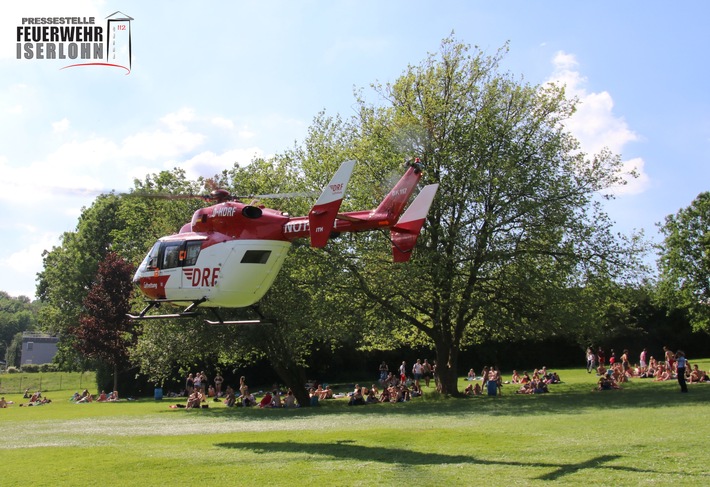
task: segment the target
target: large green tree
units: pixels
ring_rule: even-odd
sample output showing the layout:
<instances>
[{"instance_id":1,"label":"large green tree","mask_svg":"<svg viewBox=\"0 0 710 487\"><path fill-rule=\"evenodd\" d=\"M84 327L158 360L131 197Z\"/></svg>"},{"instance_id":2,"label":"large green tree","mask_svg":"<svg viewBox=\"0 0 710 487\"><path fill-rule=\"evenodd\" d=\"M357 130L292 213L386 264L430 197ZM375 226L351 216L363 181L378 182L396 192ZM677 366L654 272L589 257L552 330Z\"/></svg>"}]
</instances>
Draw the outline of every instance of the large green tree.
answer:
<instances>
[{"instance_id":1,"label":"large green tree","mask_svg":"<svg viewBox=\"0 0 710 487\"><path fill-rule=\"evenodd\" d=\"M612 283L623 280L638 264L641 241L614 234L600 201L606 189L622 183L620 157L605 150L592 156L582 152L578 142L564 129L564 121L574 113L575 101L566 99L563 88L551 85L531 86L498 69L506 49L490 56L450 38L443 40L440 52L430 55L420 65L410 66L394 83L374 86L379 99L373 104L360 95L358 117L346 125L348 132L358 134L353 150L358 160L385 161L378 169L383 172L394 161L417 154L426 166L425 182L441 184L412 262L401 266L384 263L389 245L382 240L360 239L358 257L343 259L349 276L373 306L387 312L386 328L377 333L425 339L436 348L440 391L457 395L458 354L463 346L475 342L551 336L570 332L582 320L594 315L579 308L600 305L591 292L580 302L580 292L592 282Z\"/></svg>"},{"instance_id":2,"label":"large green tree","mask_svg":"<svg viewBox=\"0 0 710 487\"><path fill-rule=\"evenodd\" d=\"M676 214L667 216L660 228L664 238L663 244L659 247L659 295L662 301L672 308L686 312L694 329L710 331L710 192L703 192L697 196L689 206L680 210Z\"/></svg>"}]
</instances>

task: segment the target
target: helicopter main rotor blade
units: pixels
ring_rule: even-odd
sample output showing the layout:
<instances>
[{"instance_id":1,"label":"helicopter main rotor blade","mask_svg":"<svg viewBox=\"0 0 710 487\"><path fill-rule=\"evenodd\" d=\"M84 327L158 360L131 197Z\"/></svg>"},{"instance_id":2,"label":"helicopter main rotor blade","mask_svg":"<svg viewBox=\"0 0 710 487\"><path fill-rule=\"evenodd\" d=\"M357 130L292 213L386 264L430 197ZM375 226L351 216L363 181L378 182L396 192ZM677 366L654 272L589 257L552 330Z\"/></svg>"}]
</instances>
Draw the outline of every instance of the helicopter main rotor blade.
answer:
<instances>
[{"instance_id":1,"label":"helicopter main rotor blade","mask_svg":"<svg viewBox=\"0 0 710 487\"><path fill-rule=\"evenodd\" d=\"M303 197L313 197L318 195L320 193L316 192L308 191L310 192L299 192L281 193L263 194L243 196L235 196L235 198L244 199L252 198L253 199L283 199Z\"/></svg>"}]
</instances>

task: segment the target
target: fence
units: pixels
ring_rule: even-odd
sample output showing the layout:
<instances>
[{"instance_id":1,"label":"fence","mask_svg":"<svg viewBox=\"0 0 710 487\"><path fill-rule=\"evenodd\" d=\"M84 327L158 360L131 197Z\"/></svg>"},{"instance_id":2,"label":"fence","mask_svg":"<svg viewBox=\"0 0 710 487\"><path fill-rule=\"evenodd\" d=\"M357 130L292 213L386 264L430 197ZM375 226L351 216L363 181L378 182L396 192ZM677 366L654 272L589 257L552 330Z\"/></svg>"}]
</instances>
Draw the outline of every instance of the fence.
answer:
<instances>
[{"instance_id":1,"label":"fence","mask_svg":"<svg viewBox=\"0 0 710 487\"><path fill-rule=\"evenodd\" d=\"M67 390L72 392L87 389L91 390L96 388L96 383L95 372L51 372L47 373L32 373L0 374L0 394L21 394L28 389L32 392L39 391L46 392Z\"/></svg>"}]
</instances>

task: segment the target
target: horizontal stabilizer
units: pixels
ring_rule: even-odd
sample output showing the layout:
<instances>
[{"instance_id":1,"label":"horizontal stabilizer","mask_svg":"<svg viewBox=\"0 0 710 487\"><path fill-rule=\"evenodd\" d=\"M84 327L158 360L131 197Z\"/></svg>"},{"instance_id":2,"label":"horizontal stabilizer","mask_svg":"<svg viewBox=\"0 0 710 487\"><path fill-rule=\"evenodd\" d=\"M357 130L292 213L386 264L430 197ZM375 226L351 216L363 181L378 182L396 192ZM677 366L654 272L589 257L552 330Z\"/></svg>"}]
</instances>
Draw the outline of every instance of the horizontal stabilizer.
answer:
<instances>
[{"instance_id":1,"label":"horizontal stabilizer","mask_svg":"<svg viewBox=\"0 0 710 487\"><path fill-rule=\"evenodd\" d=\"M322 193L308 215L310 232L311 246L321 248L325 246L333 228L335 220L339 210L347 188L347 186L355 164L355 160L350 160L342 163L340 167L334 175L329 183L324 189Z\"/></svg>"},{"instance_id":2,"label":"horizontal stabilizer","mask_svg":"<svg viewBox=\"0 0 710 487\"><path fill-rule=\"evenodd\" d=\"M404 213L395 226L391 228L391 235L393 258L394 262L405 262L409 260L414 247L434 198L438 189L438 184L432 184L424 187Z\"/></svg>"}]
</instances>

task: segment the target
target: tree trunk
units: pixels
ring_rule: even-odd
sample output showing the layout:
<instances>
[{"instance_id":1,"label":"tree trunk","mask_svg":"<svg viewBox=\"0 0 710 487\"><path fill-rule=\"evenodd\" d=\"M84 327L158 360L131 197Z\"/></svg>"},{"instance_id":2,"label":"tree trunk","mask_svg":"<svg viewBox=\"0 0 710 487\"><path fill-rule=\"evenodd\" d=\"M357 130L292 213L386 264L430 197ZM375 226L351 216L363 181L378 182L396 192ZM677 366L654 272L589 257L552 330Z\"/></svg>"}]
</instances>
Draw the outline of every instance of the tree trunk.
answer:
<instances>
[{"instance_id":1,"label":"tree trunk","mask_svg":"<svg viewBox=\"0 0 710 487\"><path fill-rule=\"evenodd\" d=\"M118 387L118 368L117 364L113 364L113 391L117 391Z\"/></svg>"},{"instance_id":2,"label":"tree trunk","mask_svg":"<svg viewBox=\"0 0 710 487\"><path fill-rule=\"evenodd\" d=\"M458 356L458 347L445 341L436 343L437 365L436 369L437 389L440 393L457 397L461 395L457 388L458 376L457 370Z\"/></svg>"},{"instance_id":3,"label":"tree trunk","mask_svg":"<svg viewBox=\"0 0 710 487\"><path fill-rule=\"evenodd\" d=\"M310 407L310 398L305 386L306 379L305 374L302 368L294 364L287 365L280 361L275 361L272 359L271 361L273 369L278 375L287 387L291 389L296 399L301 407Z\"/></svg>"}]
</instances>

